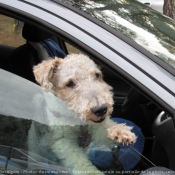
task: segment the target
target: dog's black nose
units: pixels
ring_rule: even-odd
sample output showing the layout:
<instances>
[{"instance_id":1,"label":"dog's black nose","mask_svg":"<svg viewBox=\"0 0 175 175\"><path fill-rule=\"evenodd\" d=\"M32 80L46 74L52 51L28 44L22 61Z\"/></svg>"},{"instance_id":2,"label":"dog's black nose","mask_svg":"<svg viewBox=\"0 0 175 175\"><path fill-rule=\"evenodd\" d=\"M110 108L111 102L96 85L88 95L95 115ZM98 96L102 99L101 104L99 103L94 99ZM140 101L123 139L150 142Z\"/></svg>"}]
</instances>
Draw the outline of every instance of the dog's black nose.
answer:
<instances>
[{"instance_id":1,"label":"dog's black nose","mask_svg":"<svg viewBox=\"0 0 175 175\"><path fill-rule=\"evenodd\" d=\"M97 117L101 117L105 115L107 111L107 106L105 105L101 105L103 106L96 107L92 109L93 114L97 116Z\"/></svg>"}]
</instances>

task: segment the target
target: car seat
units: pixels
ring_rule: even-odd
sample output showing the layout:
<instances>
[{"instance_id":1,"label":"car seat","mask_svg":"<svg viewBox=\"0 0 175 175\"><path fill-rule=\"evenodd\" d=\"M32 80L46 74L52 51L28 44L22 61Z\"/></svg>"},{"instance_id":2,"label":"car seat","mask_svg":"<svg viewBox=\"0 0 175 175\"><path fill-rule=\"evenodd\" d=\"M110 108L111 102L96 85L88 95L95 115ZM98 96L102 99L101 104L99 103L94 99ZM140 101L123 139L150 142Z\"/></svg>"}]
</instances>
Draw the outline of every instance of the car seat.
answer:
<instances>
[{"instance_id":1,"label":"car seat","mask_svg":"<svg viewBox=\"0 0 175 175\"><path fill-rule=\"evenodd\" d=\"M9 71L17 75L29 80L33 82L36 82L35 79L33 72L33 66L39 63L40 61L38 57L37 52L34 47L30 44L29 45L29 41L36 42L40 42L51 37L51 34L47 32L29 24L25 23L23 27L22 34L23 38L26 39L26 44L23 45L15 49L12 53L9 59L8 66L8 71Z\"/></svg>"}]
</instances>

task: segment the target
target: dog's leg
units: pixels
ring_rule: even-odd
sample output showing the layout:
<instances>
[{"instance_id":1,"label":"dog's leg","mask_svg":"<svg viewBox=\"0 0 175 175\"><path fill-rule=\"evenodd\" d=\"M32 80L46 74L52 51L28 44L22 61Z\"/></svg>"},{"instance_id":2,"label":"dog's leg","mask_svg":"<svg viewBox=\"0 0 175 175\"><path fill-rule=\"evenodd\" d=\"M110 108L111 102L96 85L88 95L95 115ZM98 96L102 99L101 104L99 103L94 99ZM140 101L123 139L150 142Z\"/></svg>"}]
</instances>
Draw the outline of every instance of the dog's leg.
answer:
<instances>
[{"instance_id":1,"label":"dog's leg","mask_svg":"<svg viewBox=\"0 0 175 175\"><path fill-rule=\"evenodd\" d=\"M29 153L31 152L37 155L39 155L47 159L50 157L47 155L50 155L48 147L49 149L50 145L50 134L47 128L48 128L47 126L37 122L33 121L30 129L28 135L28 149ZM38 158L39 160L39 157Z\"/></svg>"},{"instance_id":2,"label":"dog's leg","mask_svg":"<svg viewBox=\"0 0 175 175\"><path fill-rule=\"evenodd\" d=\"M105 123L105 128L106 126L108 134L108 138L109 138L120 144L126 145L133 144L135 143L137 138L135 134L132 132L131 131L132 127L130 126L125 125L127 124L118 124L114 122L108 118Z\"/></svg>"},{"instance_id":3,"label":"dog's leg","mask_svg":"<svg viewBox=\"0 0 175 175\"><path fill-rule=\"evenodd\" d=\"M28 134L28 142L27 140L28 144L28 153L29 157L32 157L33 157L33 153L37 154L35 155L40 155L38 147L38 140L39 140L36 130L35 124L36 123L32 122L31 127ZM28 170L32 170L33 168L33 161L29 158L28 161Z\"/></svg>"},{"instance_id":4,"label":"dog's leg","mask_svg":"<svg viewBox=\"0 0 175 175\"><path fill-rule=\"evenodd\" d=\"M104 124L99 124L101 125L89 125L89 133L91 136L91 143L92 141L95 145L99 146L99 148L102 146L112 147L114 145L114 141L109 138L108 137L108 133L106 128Z\"/></svg>"},{"instance_id":5,"label":"dog's leg","mask_svg":"<svg viewBox=\"0 0 175 175\"><path fill-rule=\"evenodd\" d=\"M131 131L132 127L124 124L119 124L115 122L114 122L109 118L107 118L105 122L100 124L101 125L95 125L89 126L91 137L92 135L92 142L93 142L98 145L105 145L110 147L111 146L116 142L116 143L125 145L134 144L136 141L136 135L132 132Z\"/></svg>"},{"instance_id":6,"label":"dog's leg","mask_svg":"<svg viewBox=\"0 0 175 175\"><path fill-rule=\"evenodd\" d=\"M32 122L31 127L28 134L28 147L29 153L31 151L37 154L39 154L38 151L37 144L39 139L36 131L35 122Z\"/></svg>"},{"instance_id":7,"label":"dog's leg","mask_svg":"<svg viewBox=\"0 0 175 175\"><path fill-rule=\"evenodd\" d=\"M61 139L53 144L52 147L53 152L57 155L62 162L63 165L68 168L72 171L74 175L80 174L83 175L104 175L103 173L96 169L96 167L89 161L87 156L85 153L83 148L78 147L78 145L70 140L65 138L61 138Z\"/></svg>"}]
</instances>

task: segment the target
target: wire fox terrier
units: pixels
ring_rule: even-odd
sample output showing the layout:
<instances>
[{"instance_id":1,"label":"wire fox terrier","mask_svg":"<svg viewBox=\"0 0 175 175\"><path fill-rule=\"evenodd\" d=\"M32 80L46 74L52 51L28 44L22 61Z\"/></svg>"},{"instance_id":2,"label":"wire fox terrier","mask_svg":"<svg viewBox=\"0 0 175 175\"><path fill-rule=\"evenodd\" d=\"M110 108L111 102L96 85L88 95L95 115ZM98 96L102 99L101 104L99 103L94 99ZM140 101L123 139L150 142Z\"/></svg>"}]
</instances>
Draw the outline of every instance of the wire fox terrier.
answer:
<instances>
[{"instance_id":1,"label":"wire fox terrier","mask_svg":"<svg viewBox=\"0 0 175 175\"><path fill-rule=\"evenodd\" d=\"M113 110L113 98L112 87L104 82L102 73L98 67L89 57L82 54L70 54L64 59L57 58L43 61L43 62L34 67L34 74L37 81L45 92L44 94L47 105L46 113L47 123L48 127L44 126L37 122L33 122L29 133L29 137L28 141L30 150L45 155L53 154L57 160L58 159L59 164L72 170L73 174L90 174L92 175L97 174L102 175L103 173L96 168L88 159L88 157L84 149L88 144L84 144L80 138L81 130L80 124L88 131L88 135L90 138L90 142L103 145L111 145L115 142L121 144L127 145L136 143L136 138L135 134L131 132L132 127L122 124L118 124L109 119ZM57 111L57 117L53 111Z\"/></svg>"}]
</instances>

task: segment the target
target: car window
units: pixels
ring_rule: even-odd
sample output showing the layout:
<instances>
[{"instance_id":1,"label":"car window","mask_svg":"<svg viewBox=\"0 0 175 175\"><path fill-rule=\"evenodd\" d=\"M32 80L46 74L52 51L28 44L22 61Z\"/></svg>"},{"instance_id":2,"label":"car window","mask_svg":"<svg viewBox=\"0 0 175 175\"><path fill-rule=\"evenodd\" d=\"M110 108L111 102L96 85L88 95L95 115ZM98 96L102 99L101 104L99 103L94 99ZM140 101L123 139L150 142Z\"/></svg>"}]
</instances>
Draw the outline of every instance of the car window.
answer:
<instances>
[{"instance_id":1,"label":"car window","mask_svg":"<svg viewBox=\"0 0 175 175\"><path fill-rule=\"evenodd\" d=\"M63 0L63 2L66 2L85 12L89 14L93 17L98 19L133 40L138 44L168 64L175 69L175 58L174 54L175 50L175 23L174 21L158 12L155 11L149 7L144 5L136 0L120 0L108 1L104 0L90 1L83 0L73 1L68 2Z\"/></svg>"},{"instance_id":2,"label":"car window","mask_svg":"<svg viewBox=\"0 0 175 175\"><path fill-rule=\"evenodd\" d=\"M23 23L20 21L10 17L8 17L4 15L0 15L0 44L10 46L17 47L25 43L25 39L23 38L22 37L21 33L22 31Z\"/></svg>"},{"instance_id":3,"label":"car window","mask_svg":"<svg viewBox=\"0 0 175 175\"><path fill-rule=\"evenodd\" d=\"M72 45L66 42L65 43L67 48L68 54L75 53L80 54L78 53L83 53L81 51Z\"/></svg>"}]
</instances>

